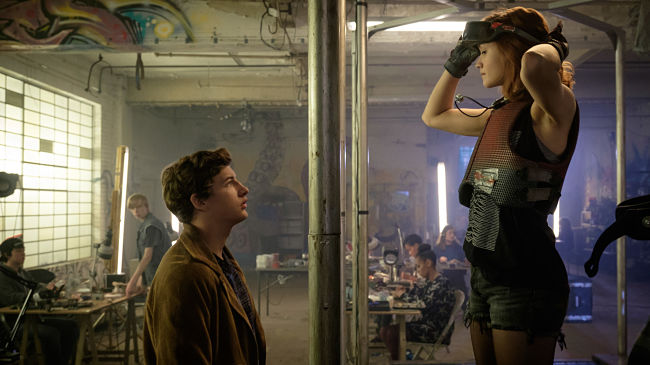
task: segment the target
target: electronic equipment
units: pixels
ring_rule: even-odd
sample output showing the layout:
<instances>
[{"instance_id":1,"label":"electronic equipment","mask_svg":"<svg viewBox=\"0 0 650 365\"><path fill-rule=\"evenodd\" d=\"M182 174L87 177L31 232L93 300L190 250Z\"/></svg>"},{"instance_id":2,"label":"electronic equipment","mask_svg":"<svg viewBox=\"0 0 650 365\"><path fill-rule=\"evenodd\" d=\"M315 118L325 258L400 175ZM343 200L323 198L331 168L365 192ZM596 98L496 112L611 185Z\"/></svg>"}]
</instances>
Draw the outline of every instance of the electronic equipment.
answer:
<instances>
[{"instance_id":1,"label":"electronic equipment","mask_svg":"<svg viewBox=\"0 0 650 365\"><path fill-rule=\"evenodd\" d=\"M494 41L501 36L505 34L513 34L534 44L542 43L546 40L540 40L521 29L498 22L480 21L469 21L466 24L462 37L462 41L474 43L477 45Z\"/></svg>"},{"instance_id":2,"label":"electronic equipment","mask_svg":"<svg viewBox=\"0 0 650 365\"><path fill-rule=\"evenodd\" d=\"M585 271L589 277L594 277L598 271L600 258L607 247L610 243L624 235L637 240L650 240L650 195L646 195L626 200L620 203L616 208L615 213L616 221L607 228L600 236L595 244L589 259L584 265Z\"/></svg>"}]
</instances>

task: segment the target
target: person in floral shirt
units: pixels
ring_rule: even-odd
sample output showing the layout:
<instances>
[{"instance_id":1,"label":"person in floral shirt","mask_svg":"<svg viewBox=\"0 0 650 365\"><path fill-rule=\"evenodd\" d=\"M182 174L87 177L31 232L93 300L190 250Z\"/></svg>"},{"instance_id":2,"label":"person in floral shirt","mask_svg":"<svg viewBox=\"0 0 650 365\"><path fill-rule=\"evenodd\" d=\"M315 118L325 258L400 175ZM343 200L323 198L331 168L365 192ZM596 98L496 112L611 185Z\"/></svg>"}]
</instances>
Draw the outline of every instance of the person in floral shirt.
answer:
<instances>
[{"instance_id":1,"label":"person in floral shirt","mask_svg":"<svg viewBox=\"0 0 650 365\"><path fill-rule=\"evenodd\" d=\"M437 340L447 323L455 302L455 296L448 279L436 270L436 256L429 245L420 245L416 258L416 271L420 278L408 292L403 286L393 292L394 298L407 302L423 302L425 307L421 309L421 315L406 323L406 341L433 343ZM391 325L380 328L380 336L390 352L393 360L398 360L398 341L399 329L397 325ZM454 327L442 342L448 344Z\"/></svg>"}]
</instances>

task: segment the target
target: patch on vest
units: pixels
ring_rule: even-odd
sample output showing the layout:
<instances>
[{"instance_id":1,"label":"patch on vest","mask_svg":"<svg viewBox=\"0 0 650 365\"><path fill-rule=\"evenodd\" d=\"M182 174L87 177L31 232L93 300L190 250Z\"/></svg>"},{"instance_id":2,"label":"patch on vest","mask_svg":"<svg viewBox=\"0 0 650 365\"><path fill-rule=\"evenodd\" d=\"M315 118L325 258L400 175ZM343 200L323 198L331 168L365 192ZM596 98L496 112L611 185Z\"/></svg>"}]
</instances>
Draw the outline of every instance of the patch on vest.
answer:
<instances>
[{"instance_id":1,"label":"patch on vest","mask_svg":"<svg viewBox=\"0 0 650 365\"><path fill-rule=\"evenodd\" d=\"M494 252L499 229L499 209L494 199L489 195L475 188L470 204L469 223L465 239L475 247Z\"/></svg>"},{"instance_id":2,"label":"patch on vest","mask_svg":"<svg viewBox=\"0 0 650 365\"><path fill-rule=\"evenodd\" d=\"M483 169L478 169L474 171L474 187L479 189L487 194L491 194L494 184L498 179L498 168L485 168Z\"/></svg>"}]
</instances>

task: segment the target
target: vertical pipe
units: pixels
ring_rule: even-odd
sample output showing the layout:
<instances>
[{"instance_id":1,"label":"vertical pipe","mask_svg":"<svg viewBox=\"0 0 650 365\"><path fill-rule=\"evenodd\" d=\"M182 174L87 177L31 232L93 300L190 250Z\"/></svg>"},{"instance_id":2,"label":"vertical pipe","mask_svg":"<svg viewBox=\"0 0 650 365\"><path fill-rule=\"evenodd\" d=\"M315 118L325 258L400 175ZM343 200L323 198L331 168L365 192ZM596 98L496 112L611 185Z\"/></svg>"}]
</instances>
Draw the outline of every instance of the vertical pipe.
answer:
<instances>
[{"instance_id":1,"label":"vertical pipe","mask_svg":"<svg viewBox=\"0 0 650 365\"><path fill-rule=\"evenodd\" d=\"M621 31L616 32L615 55L616 117L616 137L617 153L616 157L617 177L617 203L623 202L626 198L625 159L625 121L624 98L624 61L625 33ZM617 314L618 336L618 353L619 359L624 359L627 354L627 294L626 271L626 254L625 237L617 239Z\"/></svg>"},{"instance_id":2,"label":"vertical pipe","mask_svg":"<svg viewBox=\"0 0 650 365\"><path fill-rule=\"evenodd\" d=\"M340 321L340 359L339 364L345 364L346 330L345 319L345 307L346 299L345 290L346 282L344 274L345 258L345 246L347 238L346 233L346 211L347 207L346 200L347 189L346 180L346 95L346 28L346 0L338 0L339 36L339 71L339 110L340 132L339 136L340 176L340 228L341 236L340 251L339 270L341 274L340 281L340 304L341 308Z\"/></svg>"},{"instance_id":3,"label":"vertical pipe","mask_svg":"<svg viewBox=\"0 0 650 365\"><path fill-rule=\"evenodd\" d=\"M352 248L351 277L352 291L352 312L349 317L349 325L347 346L349 345L346 364L350 362L357 365L358 351L358 332L356 331L357 317L357 309L356 294L358 279L356 254L357 256L359 238L358 215L358 161L357 157L358 153L358 146L357 142L358 130L358 112L357 107L358 103L357 64L358 60L357 56L356 31L353 34L351 44L351 193L352 213L351 236Z\"/></svg>"},{"instance_id":4,"label":"vertical pipe","mask_svg":"<svg viewBox=\"0 0 650 365\"><path fill-rule=\"evenodd\" d=\"M309 314L309 365L324 365L339 364L341 356L340 351L340 317L341 313L340 298L340 236L339 163L340 113L338 108L339 102L339 0L310 0L308 12L309 30L308 40L309 138Z\"/></svg>"},{"instance_id":5,"label":"vertical pipe","mask_svg":"<svg viewBox=\"0 0 650 365\"><path fill-rule=\"evenodd\" d=\"M353 88L352 154L353 174L352 178L353 226L352 238L353 242L353 268L352 266L354 301L352 311L352 331L353 363L357 365L368 365L368 310L367 299L368 295L367 230L367 217L368 213L367 200L367 179L368 157L366 124L367 120L366 64L367 40L367 3L362 1L356 1L356 28L354 40L353 69Z\"/></svg>"}]
</instances>

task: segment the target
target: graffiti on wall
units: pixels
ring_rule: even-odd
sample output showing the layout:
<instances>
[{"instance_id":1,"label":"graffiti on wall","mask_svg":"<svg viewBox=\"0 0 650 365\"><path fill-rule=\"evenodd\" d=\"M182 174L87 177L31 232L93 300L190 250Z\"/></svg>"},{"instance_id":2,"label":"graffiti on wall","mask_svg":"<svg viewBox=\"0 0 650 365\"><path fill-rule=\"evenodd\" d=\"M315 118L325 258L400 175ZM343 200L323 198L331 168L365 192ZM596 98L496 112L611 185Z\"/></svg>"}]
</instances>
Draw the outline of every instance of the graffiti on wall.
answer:
<instances>
[{"instance_id":1,"label":"graffiti on wall","mask_svg":"<svg viewBox=\"0 0 650 365\"><path fill-rule=\"evenodd\" d=\"M194 42L194 35L189 20L180 8L170 1L165 0L19 0L0 4L0 49L15 49L40 47L45 49L58 48L98 48L133 49L171 39L181 40L186 43Z\"/></svg>"}]
</instances>

